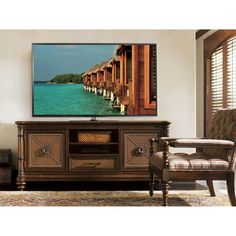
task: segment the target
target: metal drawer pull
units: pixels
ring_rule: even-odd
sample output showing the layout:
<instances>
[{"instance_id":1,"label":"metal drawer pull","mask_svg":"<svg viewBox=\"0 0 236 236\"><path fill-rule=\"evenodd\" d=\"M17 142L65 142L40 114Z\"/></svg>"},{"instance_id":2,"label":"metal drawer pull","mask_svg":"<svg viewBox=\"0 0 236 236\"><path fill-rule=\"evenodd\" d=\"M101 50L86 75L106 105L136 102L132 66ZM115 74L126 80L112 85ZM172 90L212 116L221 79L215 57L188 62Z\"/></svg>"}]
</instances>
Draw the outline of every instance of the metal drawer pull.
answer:
<instances>
[{"instance_id":1,"label":"metal drawer pull","mask_svg":"<svg viewBox=\"0 0 236 236\"><path fill-rule=\"evenodd\" d=\"M41 152L43 155L48 154L50 154L52 151L51 145L43 145L41 148Z\"/></svg>"},{"instance_id":2,"label":"metal drawer pull","mask_svg":"<svg viewBox=\"0 0 236 236\"><path fill-rule=\"evenodd\" d=\"M95 168L100 165L102 164L99 162L97 163L84 163L78 167L86 167L91 168Z\"/></svg>"},{"instance_id":3,"label":"metal drawer pull","mask_svg":"<svg viewBox=\"0 0 236 236\"><path fill-rule=\"evenodd\" d=\"M139 145L138 148L138 153L141 154L146 154L147 153L147 149L146 146L142 145Z\"/></svg>"},{"instance_id":4,"label":"metal drawer pull","mask_svg":"<svg viewBox=\"0 0 236 236\"><path fill-rule=\"evenodd\" d=\"M142 145L137 146L139 147L134 148L131 152L133 156L138 157L142 156L143 155L147 156L147 150L146 146Z\"/></svg>"}]
</instances>

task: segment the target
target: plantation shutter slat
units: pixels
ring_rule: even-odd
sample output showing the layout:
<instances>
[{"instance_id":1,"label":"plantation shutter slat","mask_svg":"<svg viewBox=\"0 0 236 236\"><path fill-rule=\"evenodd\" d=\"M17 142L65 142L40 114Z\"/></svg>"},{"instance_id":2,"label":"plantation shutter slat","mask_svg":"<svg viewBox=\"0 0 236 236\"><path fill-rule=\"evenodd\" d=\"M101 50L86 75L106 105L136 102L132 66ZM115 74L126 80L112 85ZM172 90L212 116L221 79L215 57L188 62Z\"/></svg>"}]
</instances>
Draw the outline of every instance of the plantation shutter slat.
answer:
<instances>
[{"instance_id":1,"label":"plantation shutter slat","mask_svg":"<svg viewBox=\"0 0 236 236\"><path fill-rule=\"evenodd\" d=\"M233 108L232 107L236 106L236 35L228 40L227 41L227 107Z\"/></svg>"},{"instance_id":2,"label":"plantation shutter slat","mask_svg":"<svg viewBox=\"0 0 236 236\"><path fill-rule=\"evenodd\" d=\"M210 105L211 117L211 121L217 109L226 108L231 108L236 106L236 36L234 36L221 43L221 46L215 49L211 56L210 61L210 97L209 101L211 101Z\"/></svg>"},{"instance_id":3,"label":"plantation shutter slat","mask_svg":"<svg viewBox=\"0 0 236 236\"><path fill-rule=\"evenodd\" d=\"M211 92L212 110L212 114L213 116L215 112L223 106L223 47L221 46L216 49L216 51L212 54L211 59Z\"/></svg>"}]
</instances>

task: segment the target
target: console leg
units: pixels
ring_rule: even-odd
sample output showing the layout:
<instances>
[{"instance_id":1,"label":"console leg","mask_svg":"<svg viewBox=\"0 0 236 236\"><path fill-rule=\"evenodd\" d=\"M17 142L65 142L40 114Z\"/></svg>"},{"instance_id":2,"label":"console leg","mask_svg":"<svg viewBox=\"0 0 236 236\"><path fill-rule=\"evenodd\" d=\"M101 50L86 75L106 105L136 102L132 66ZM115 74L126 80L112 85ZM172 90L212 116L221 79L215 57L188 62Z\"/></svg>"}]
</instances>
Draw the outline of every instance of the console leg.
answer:
<instances>
[{"instance_id":1,"label":"console leg","mask_svg":"<svg viewBox=\"0 0 236 236\"><path fill-rule=\"evenodd\" d=\"M17 178L16 183L18 190L23 191L25 189L26 181L25 183L24 168L24 132L22 127L20 125L18 128L18 156L19 154L18 161L18 174Z\"/></svg>"},{"instance_id":2,"label":"console leg","mask_svg":"<svg viewBox=\"0 0 236 236\"><path fill-rule=\"evenodd\" d=\"M16 182L17 188L19 191L23 191L25 189L26 185L26 184L25 180L19 177L17 177L17 181Z\"/></svg>"}]
</instances>

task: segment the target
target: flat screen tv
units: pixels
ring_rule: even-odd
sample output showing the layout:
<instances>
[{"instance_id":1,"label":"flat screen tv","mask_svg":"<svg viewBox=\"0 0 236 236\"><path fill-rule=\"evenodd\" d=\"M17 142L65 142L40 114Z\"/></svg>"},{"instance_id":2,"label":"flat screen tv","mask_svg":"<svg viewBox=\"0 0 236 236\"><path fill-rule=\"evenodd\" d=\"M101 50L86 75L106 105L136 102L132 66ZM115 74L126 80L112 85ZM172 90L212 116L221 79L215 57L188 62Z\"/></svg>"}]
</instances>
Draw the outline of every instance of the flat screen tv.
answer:
<instances>
[{"instance_id":1,"label":"flat screen tv","mask_svg":"<svg viewBox=\"0 0 236 236\"><path fill-rule=\"evenodd\" d=\"M92 117L107 116L157 116L157 67L156 65L157 49L155 44L63 44L41 43L34 43L32 46L32 59L33 95L32 110L33 116L88 116Z\"/></svg>"}]
</instances>

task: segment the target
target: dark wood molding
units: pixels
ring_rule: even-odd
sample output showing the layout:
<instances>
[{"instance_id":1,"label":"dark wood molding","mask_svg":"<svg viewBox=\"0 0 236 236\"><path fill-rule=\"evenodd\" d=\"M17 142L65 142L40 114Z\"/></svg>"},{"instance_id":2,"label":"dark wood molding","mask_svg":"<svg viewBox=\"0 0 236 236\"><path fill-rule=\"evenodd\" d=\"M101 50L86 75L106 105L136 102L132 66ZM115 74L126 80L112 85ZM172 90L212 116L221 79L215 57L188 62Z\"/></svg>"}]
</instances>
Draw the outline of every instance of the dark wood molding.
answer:
<instances>
[{"instance_id":1,"label":"dark wood molding","mask_svg":"<svg viewBox=\"0 0 236 236\"><path fill-rule=\"evenodd\" d=\"M204 40L204 58L210 58L212 53L213 53L215 49L221 45L226 39L234 35L236 35L236 30L219 30L212 34Z\"/></svg>"},{"instance_id":2,"label":"dark wood molding","mask_svg":"<svg viewBox=\"0 0 236 236\"><path fill-rule=\"evenodd\" d=\"M200 30L196 31L195 38L196 40L205 34L209 31L209 29L207 30Z\"/></svg>"}]
</instances>

